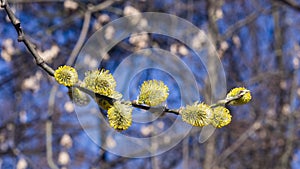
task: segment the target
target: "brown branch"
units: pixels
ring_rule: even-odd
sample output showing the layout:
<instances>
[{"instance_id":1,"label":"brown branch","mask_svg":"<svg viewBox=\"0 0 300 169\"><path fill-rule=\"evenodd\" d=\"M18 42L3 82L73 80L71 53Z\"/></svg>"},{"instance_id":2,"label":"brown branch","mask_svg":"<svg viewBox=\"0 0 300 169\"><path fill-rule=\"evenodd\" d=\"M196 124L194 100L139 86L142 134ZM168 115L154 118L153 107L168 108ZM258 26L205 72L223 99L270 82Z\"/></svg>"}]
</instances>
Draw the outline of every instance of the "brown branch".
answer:
<instances>
[{"instance_id":1,"label":"brown branch","mask_svg":"<svg viewBox=\"0 0 300 169\"><path fill-rule=\"evenodd\" d=\"M77 42L76 41L75 47L74 47L68 60L66 63L66 65L73 65L75 61L78 54L79 54L80 50L82 47L86 38L89 28L91 17L91 12L87 11L88 12L85 12L83 24L80 35Z\"/></svg>"},{"instance_id":2,"label":"brown branch","mask_svg":"<svg viewBox=\"0 0 300 169\"><path fill-rule=\"evenodd\" d=\"M133 106L133 107L145 110L161 110L161 112L166 113L170 113L178 115L180 115L181 108L177 109L170 109L166 106L168 105L162 106L151 106L144 104L140 104L135 100L134 100L130 102L131 106ZM96 98L105 100L109 102L109 104L113 105L117 100L117 99L107 96L99 94L100 93L94 93L93 91L86 88L82 87L78 84L75 84L73 87L78 89L87 94L93 98L96 99ZM216 103L211 105L212 108L219 106L223 106L231 102L232 101L239 99L247 93L251 91L248 90L242 90L238 95L230 97L226 97L225 99L220 100ZM125 100L124 103L126 102Z\"/></svg>"},{"instance_id":3,"label":"brown branch","mask_svg":"<svg viewBox=\"0 0 300 169\"><path fill-rule=\"evenodd\" d=\"M109 0L105 1L99 4L94 6L90 6L88 7L88 11L90 11L92 13L102 10L110 6L115 2L117 1L115 0Z\"/></svg>"},{"instance_id":4,"label":"brown branch","mask_svg":"<svg viewBox=\"0 0 300 169\"><path fill-rule=\"evenodd\" d=\"M80 35L71 53L70 57L67 62L66 65L73 65L76 58L80 51L80 50L84 44L85 38L86 40L87 35L90 25L91 17L92 13L102 10L112 5L115 1L116 0L108 0L106 1L101 3L97 5L88 5L87 9L84 14L84 19Z\"/></svg>"},{"instance_id":5,"label":"brown branch","mask_svg":"<svg viewBox=\"0 0 300 169\"><path fill-rule=\"evenodd\" d=\"M21 29L21 24L19 20L15 15L11 9L9 5L6 0L0 0L1 4L1 7L4 8L11 22L15 28L16 31L18 35L18 41L24 43L26 47L35 59L37 65L39 66L44 70L51 76L54 76L54 69L49 66L38 53L31 41L27 38L22 28Z\"/></svg>"},{"instance_id":6,"label":"brown branch","mask_svg":"<svg viewBox=\"0 0 300 169\"><path fill-rule=\"evenodd\" d=\"M81 86L76 84L76 85L72 86L76 88L77 88L83 92L91 96L91 97L95 99L95 98L102 99L108 101L112 106L114 102L118 100L111 97L99 94L92 91L86 88L82 87ZM168 109L167 106L156 107L152 107L148 105L144 104L138 104L135 100L131 102L131 105L134 107L145 110L156 109L160 109L165 113L171 113L179 115L179 109L177 110L172 109Z\"/></svg>"},{"instance_id":7,"label":"brown branch","mask_svg":"<svg viewBox=\"0 0 300 169\"><path fill-rule=\"evenodd\" d=\"M233 25L228 28L224 34L220 37L219 41L223 41L229 38L238 30L244 26L254 21L255 21L255 19L259 17L262 13L266 14L271 12L271 8L270 7L268 8L262 9L258 11L255 11L249 15L245 18L241 20L240 20Z\"/></svg>"},{"instance_id":8,"label":"brown branch","mask_svg":"<svg viewBox=\"0 0 300 169\"><path fill-rule=\"evenodd\" d=\"M273 0L273 1L281 3L297 11L300 11L300 5L295 2L292 0Z\"/></svg>"},{"instance_id":9,"label":"brown branch","mask_svg":"<svg viewBox=\"0 0 300 169\"><path fill-rule=\"evenodd\" d=\"M58 167L55 163L53 159L52 139L52 128L53 130L52 126L53 122L52 121L53 111L54 113L55 96L58 89L57 85L54 85L50 93L48 105L48 115L45 127L46 135L46 152L47 162L50 168L53 169L58 169Z\"/></svg>"},{"instance_id":10,"label":"brown branch","mask_svg":"<svg viewBox=\"0 0 300 169\"><path fill-rule=\"evenodd\" d=\"M262 124L261 123L261 119L259 119L250 126L233 144L221 153L212 165L211 168L215 168L213 167L216 166L221 162L223 161L229 156L244 143L247 139L248 138L253 135L255 131L261 128Z\"/></svg>"}]
</instances>

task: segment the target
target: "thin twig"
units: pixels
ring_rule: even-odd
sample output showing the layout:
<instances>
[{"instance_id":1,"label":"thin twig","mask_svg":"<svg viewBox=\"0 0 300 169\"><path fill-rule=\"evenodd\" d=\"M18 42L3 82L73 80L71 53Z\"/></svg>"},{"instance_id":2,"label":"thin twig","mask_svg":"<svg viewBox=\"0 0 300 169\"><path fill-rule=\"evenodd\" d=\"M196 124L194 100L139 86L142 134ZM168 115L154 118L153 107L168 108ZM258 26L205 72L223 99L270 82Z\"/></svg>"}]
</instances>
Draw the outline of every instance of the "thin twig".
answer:
<instances>
[{"instance_id":1,"label":"thin twig","mask_svg":"<svg viewBox=\"0 0 300 169\"><path fill-rule=\"evenodd\" d=\"M14 14L6 0L0 0L1 4L1 7L5 9L6 12L18 35L18 41L24 43L26 47L34 58L36 62L37 65L47 72L50 76L54 76L54 69L49 66L38 53L34 46L31 42L26 36L22 28L21 29L21 24L18 18ZM52 158L52 122L51 117L52 119L52 113L50 112L51 106L51 105L53 109L53 104L52 104L51 103L51 98L50 96L49 105L48 119L46 123L46 143L47 155L47 159L49 166L53 169L58 169Z\"/></svg>"},{"instance_id":2,"label":"thin twig","mask_svg":"<svg viewBox=\"0 0 300 169\"><path fill-rule=\"evenodd\" d=\"M86 13L85 11L84 19L80 35L77 42L76 41L75 47L74 47L68 60L66 63L66 65L73 65L75 61L78 54L79 54L80 50L82 47L86 38L89 28L91 17L91 12L87 11Z\"/></svg>"},{"instance_id":3,"label":"thin twig","mask_svg":"<svg viewBox=\"0 0 300 169\"><path fill-rule=\"evenodd\" d=\"M104 9L110 6L115 2L117 1L115 0L108 0L106 1L105 1L99 4L94 6L90 6L88 7L88 11L92 12L91 13L99 11Z\"/></svg>"},{"instance_id":4,"label":"thin twig","mask_svg":"<svg viewBox=\"0 0 300 169\"><path fill-rule=\"evenodd\" d=\"M34 46L30 41L25 35L23 30L20 25L22 24L20 22L10 8L8 2L7 4L6 0L1 0L1 7L3 7L6 11L6 12L15 28L18 34L18 40L19 42L23 42L32 55L35 59L38 66L39 66L46 71L49 75L54 76L54 69L49 66L42 58L38 53L34 47ZM108 0L96 6L90 6L85 14L85 18L83 26L80 37L77 42L71 55L72 57L70 58L75 58L75 57L78 53L86 37L90 21L91 13L94 12L104 9L109 6L113 4L115 1ZM73 86L88 94L93 97L95 96L98 98L107 100L110 104L114 104L112 103L116 101L116 99L96 93L80 86L78 85ZM137 103L133 101L131 106L138 108L146 110L150 110L151 106L138 104ZM164 105L163 109L165 113L168 113L179 114L179 110L175 110L169 109L165 106ZM74 59L70 59L67 64L72 64L74 61Z\"/></svg>"},{"instance_id":5,"label":"thin twig","mask_svg":"<svg viewBox=\"0 0 300 169\"><path fill-rule=\"evenodd\" d=\"M268 8L262 9L258 11L255 11L249 15L245 18L241 20L240 20L228 28L224 34L220 36L219 41L223 41L229 38L239 29L248 24L252 22L262 14L260 13L266 13L264 14L271 12L271 8L269 6Z\"/></svg>"},{"instance_id":6,"label":"thin twig","mask_svg":"<svg viewBox=\"0 0 300 169\"><path fill-rule=\"evenodd\" d=\"M180 114L181 108L177 109L169 109L167 106L167 105L159 107L154 107L144 104L140 104L135 100L134 100L130 103L133 107L145 110L149 110L153 108L153 109L157 108L161 109L163 113L170 113L178 115ZM73 86L73 87L77 88L83 92L89 95L93 98L96 99L96 98L105 100L109 102L109 104L113 105L114 103L114 102L118 101L117 99L107 96L96 93L93 92L93 91L86 88L82 87L78 84L77 84ZM210 107L213 108L219 106L223 106L235 100L239 99L247 93L251 91L248 90L242 90L240 93L235 96L229 97L224 98L226 99L220 100L216 103L211 105ZM126 102L125 100L124 104Z\"/></svg>"},{"instance_id":7,"label":"thin twig","mask_svg":"<svg viewBox=\"0 0 300 169\"><path fill-rule=\"evenodd\" d=\"M247 93L251 91L248 90L242 90L239 94L235 96L228 97L224 98L226 99L220 100L216 103L211 105L210 107L213 108L219 106L223 106L230 103L231 102L235 100L238 100L239 99Z\"/></svg>"},{"instance_id":8,"label":"thin twig","mask_svg":"<svg viewBox=\"0 0 300 169\"><path fill-rule=\"evenodd\" d=\"M46 71L50 76L54 76L54 69L49 66L38 53L31 41L27 38L22 28L21 29L21 24L19 20L15 15L11 9L9 5L6 0L0 0L1 2L1 7L4 8L11 22L15 28L16 31L18 35L18 41L24 43L26 47L27 48L34 58L36 62L36 64Z\"/></svg>"}]
</instances>

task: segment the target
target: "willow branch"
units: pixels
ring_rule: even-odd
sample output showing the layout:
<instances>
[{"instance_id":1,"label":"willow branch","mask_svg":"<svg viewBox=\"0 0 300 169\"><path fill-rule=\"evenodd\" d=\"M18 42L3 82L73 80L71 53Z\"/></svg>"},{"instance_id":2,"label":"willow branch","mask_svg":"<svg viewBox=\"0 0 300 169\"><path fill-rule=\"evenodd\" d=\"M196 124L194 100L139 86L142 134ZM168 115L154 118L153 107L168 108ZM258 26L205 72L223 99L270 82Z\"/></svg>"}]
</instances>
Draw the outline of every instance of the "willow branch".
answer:
<instances>
[{"instance_id":1,"label":"willow branch","mask_svg":"<svg viewBox=\"0 0 300 169\"><path fill-rule=\"evenodd\" d=\"M238 100L239 99L247 93L251 91L248 90L242 90L239 94L235 96L228 97L224 98L226 99L220 100L216 103L211 105L210 107L215 108L213 107L222 106L226 105L235 100Z\"/></svg>"},{"instance_id":2,"label":"willow branch","mask_svg":"<svg viewBox=\"0 0 300 169\"><path fill-rule=\"evenodd\" d=\"M162 110L163 113L170 113L178 115L180 114L181 108L177 109L170 109L166 106L168 105L162 106L150 106L146 104L140 104L135 100L131 101L130 102L131 106L133 106L133 107L145 110L158 109ZM117 99L107 96L99 94L100 93L94 93L93 91L86 88L82 87L78 84L75 84L73 87L78 89L87 94L93 98L96 99L96 98L105 100L109 102L109 104L113 105L114 103L114 102L118 101ZM237 100L244 96L246 93L251 92L248 90L242 90L240 93L235 96L229 97L224 98L226 99L220 100L216 103L211 105L210 107L213 108L218 106L222 106L226 105L235 100ZM126 102L125 100L124 103Z\"/></svg>"},{"instance_id":3,"label":"willow branch","mask_svg":"<svg viewBox=\"0 0 300 169\"><path fill-rule=\"evenodd\" d=\"M83 92L89 95L93 98L95 98L102 99L108 101L112 106L117 100L117 99L107 96L99 94L100 93L94 93L93 91L86 88L80 86L80 85L77 84L73 86L73 87L77 88ZM131 104L133 107L145 110L149 110L153 108L153 109L158 108L162 109L164 113L171 113L179 115L179 109L170 109L166 107L168 106L154 107L145 104L141 104L137 103L137 101L133 100L135 101L131 101Z\"/></svg>"},{"instance_id":4,"label":"willow branch","mask_svg":"<svg viewBox=\"0 0 300 169\"><path fill-rule=\"evenodd\" d=\"M4 8L8 16L16 31L18 35L18 41L24 43L26 47L35 59L37 65L47 72L50 76L54 76L54 69L49 66L38 53L31 41L27 38L21 26L21 24L19 20L15 15L11 9L9 5L6 0L0 0L1 4L1 7Z\"/></svg>"}]
</instances>

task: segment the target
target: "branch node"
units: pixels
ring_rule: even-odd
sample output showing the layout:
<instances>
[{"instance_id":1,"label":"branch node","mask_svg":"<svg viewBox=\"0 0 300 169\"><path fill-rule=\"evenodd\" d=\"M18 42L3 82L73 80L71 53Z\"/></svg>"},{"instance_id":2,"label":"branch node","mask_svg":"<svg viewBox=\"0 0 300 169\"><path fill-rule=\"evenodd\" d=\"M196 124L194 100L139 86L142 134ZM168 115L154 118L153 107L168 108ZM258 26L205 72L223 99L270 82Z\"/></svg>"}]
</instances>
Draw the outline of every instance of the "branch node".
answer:
<instances>
[{"instance_id":1,"label":"branch node","mask_svg":"<svg viewBox=\"0 0 300 169\"><path fill-rule=\"evenodd\" d=\"M17 41L20 42L24 41L24 35L22 34L18 36Z\"/></svg>"},{"instance_id":2,"label":"branch node","mask_svg":"<svg viewBox=\"0 0 300 169\"><path fill-rule=\"evenodd\" d=\"M7 5L6 0L1 0L1 8L5 8L6 6Z\"/></svg>"},{"instance_id":3,"label":"branch node","mask_svg":"<svg viewBox=\"0 0 300 169\"><path fill-rule=\"evenodd\" d=\"M44 60L38 59L37 58L36 63L37 65L42 66L43 66L44 62L45 64Z\"/></svg>"},{"instance_id":4,"label":"branch node","mask_svg":"<svg viewBox=\"0 0 300 169\"><path fill-rule=\"evenodd\" d=\"M16 18L12 20L13 24L14 25L19 28L20 28L20 24L21 24L19 19Z\"/></svg>"}]
</instances>

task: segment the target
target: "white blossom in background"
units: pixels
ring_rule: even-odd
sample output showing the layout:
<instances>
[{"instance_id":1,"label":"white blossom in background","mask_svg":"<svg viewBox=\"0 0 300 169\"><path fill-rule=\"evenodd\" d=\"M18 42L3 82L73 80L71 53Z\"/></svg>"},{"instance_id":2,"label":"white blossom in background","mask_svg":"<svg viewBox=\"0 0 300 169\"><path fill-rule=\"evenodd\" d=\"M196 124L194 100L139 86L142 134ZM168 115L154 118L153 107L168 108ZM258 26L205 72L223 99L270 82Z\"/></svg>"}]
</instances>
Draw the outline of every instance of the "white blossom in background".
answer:
<instances>
[{"instance_id":1,"label":"white blossom in background","mask_svg":"<svg viewBox=\"0 0 300 169\"><path fill-rule=\"evenodd\" d=\"M218 20L223 18L223 12L221 8L220 8L215 11L216 19Z\"/></svg>"},{"instance_id":2,"label":"white blossom in background","mask_svg":"<svg viewBox=\"0 0 300 169\"><path fill-rule=\"evenodd\" d=\"M22 110L19 114L19 119L21 123L26 123L28 118L27 116L27 112L23 110L23 112Z\"/></svg>"},{"instance_id":3,"label":"white blossom in background","mask_svg":"<svg viewBox=\"0 0 300 169\"><path fill-rule=\"evenodd\" d=\"M220 47L218 51L219 55L219 57L222 57L226 51L229 47L228 43L226 41L222 41L220 44Z\"/></svg>"},{"instance_id":4,"label":"white blossom in background","mask_svg":"<svg viewBox=\"0 0 300 169\"><path fill-rule=\"evenodd\" d=\"M66 148L71 148L73 143L71 136L68 134L64 134L61 139L60 141L60 145Z\"/></svg>"},{"instance_id":5,"label":"white blossom in background","mask_svg":"<svg viewBox=\"0 0 300 169\"><path fill-rule=\"evenodd\" d=\"M8 147L9 149L7 139L6 137L7 137L5 133L0 133L0 150L3 151L7 151Z\"/></svg>"},{"instance_id":6,"label":"white blossom in background","mask_svg":"<svg viewBox=\"0 0 300 169\"><path fill-rule=\"evenodd\" d=\"M39 90L40 88L40 81L42 77L42 75L41 71L37 71L35 75L29 77L23 80L22 85L22 90L33 90L35 92Z\"/></svg>"},{"instance_id":7,"label":"white blossom in background","mask_svg":"<svg viewBox=\"0 0 300 169\"><path fill-rule=\"evenodd\" d=\"M162 121L160 121L156 123L156 126L160 129L164 129L165 125L166 124Z\"/></svg>"},{"instance_id":8,"label":"white blossom in background","mask_svg":"<svg viewBox=\"0 0 300 169\"><path fill-rule=\"evenodd\" d=\"M232 39L234 44L236 48L240 48L241 46L241 44L239 36L235 35L233 35Z\"/></svg>"},{"instance_id":9,"label":"white blossom in background","mask_svg":"<svg viewBox=\"0 0 300 169\"><path fill-rule=\"evenodd\" d=\"M43 52L39 50L38 51L38 52L44 60L48 63L52 63L53 61L58 55L60 51L60 48L56 45L52 45L50 49L46 50Z\"/></svg>"},{"instance_id":10,"label":"white blossom in background","mask_svg":"<svg viewBox=\"0 0 300 169\"><path fill-rule=\"evenodd\" d=\"M143 19L142 16L138 17L137 16L135 17L134 18L130 20L130 23L137 26L139 28L143 27L148 25L148 24L147 20ZM126 6L123 11L124 16L137 15L141 13L140 11L132 6Z\"/></svg>"},{"instance_id":11,"label":"white blossom in background","mask_svg":"<svg viewBox=\"0 0 300 169\"><path fill-rule=\"evenodd\" d=\"M108 26L105 30L105 35L104 35L107 40L113 39L111 38L114 36L115 30L113 26Z\"/></svg>"},{"instance_id":12,"label":"white blossom in background","mask_svg":"<svg viewBox=\"0 0 300 169\"><path fill-rule=\"evenodd\" d=\"M179 53L180 55L187 56L189 54L189 50L188 49L185 45L173 44L170 46L170 51L172 54L176 54Z\"/></svg>"},{"instance_id":13,"label":"white blossom in background","mask_svg":"<svg viewBox=\"0 0 300 169\"><path fill-rule=\"evenodd\" d=\"M70 157L68 153L64 151L61 151L58 156L58 164L63 165L67 165L70 161Z\"/></svg>"},{"instance_id":14,"label":"white blossom in background","mask_svg":"<svg viewBox=\"0 0 300 169\"><path fill-rule=\"evenodd\" d=\"M189 52L186 46L182 45L180 45L178 49L178 51L181 55L185 56L189 54Z\"/></svg>"},{"instance_id":15,"label":"white blossom in background","mask_svg":"<svg viewBox=\"0 0 300 169\"><path fill-rule=\"evenodd\" d=\"M298 57L294 57L293 60L293 65L294 69L299 69L299 58Z\"/></svg>"},{"instance_id":16,"label":"white blossom in background","mask_svg":"<svg viewBox=\"0 0 300 169\"><path fill-rule=\"evenodd\" d=\"M110 20L110 16L106 14L102 14L98 17L98 21L101 23L109 22Z\"/></svg>"},{"instance_id":17,"label":"white blossom in background","mask_svg":"<svg viewBox=\"0 0 300 169\"><path fill-rule=\"evenodd\" d=\"M75 112L74 111L74 106L72 102L71 101L67 101L64 105L65 110L69 113Z\"/></svg>"},{"instance_id":18,"label":"white blossom in background","mask_svg":"<svg viewBox=\"0 0 300 169\"><path fill-rule=\"evenodd\" d=\"M139 34L134 34L130 36L129 40L129 44L130 43L134 45L139 49L144 48L148 46L149 36L147 33L143 32Z\"/></svg>"},{"instance_id":19,"label":"white blossom in background","mask_svg":"<svg viewBox=\"0 0 300 169\"><path fill-rule=\"evenodd\" d=\"M300 96L300 88L298 88L297 91L297 95Z\"/></svg>"},{"instance_id":20,"label":"white blossom in background","mask_svg":"<svg viewBox=\"0 0 300 169\"><path fill-rule=\"evenodd\" d=\"M2 44L2 48L1 55L2 59L6 61L6 62L10 62L14 53L15 53L15 49L16 50L13 45L13 40L11 39L5 39Z\"/></svg>"},{"instance_id":21,"label":"white blossom in background","mask_svg":"<svg viewBox=\"0 0 300 169\"><path fill-rule=\"evenodd\" d=\"M24 158L20 158L17 163L16 168L17 169L26 169L28 167L28 163L27 162Z\"/></svg>"},{"instance_id":22,"label":"white blossom in background","mask_svg":"<svg viewBox=\"0 0 300 169\"><path fill-rule=\"evenodd\" d=\"M94 70L92 69L97 69L98 67L98 60L94 57L91 56L87 54L88 55L85 55L83 62L83 64L89 67L89 69Z\"/></svg>"},{"instance_id":23,"label":"white blossom in background","mask_svg":"<svg viewBox=\"0 0 300 169\"><path fill-rule=\"evenodd\" d=\"M229 47L228 43L226 41L222 41L220 45L221 50L226 51Z\"/></svg>"},{"instance_id":24,"label":"white blossom in background","mask_svg":"<svg viewBox=\"0 0 300 169\"><path fill-rule=\"evenodd\" d=\"M150 135L153 131L153 126L151 125L147 125L149 126L142 126L140 130L141 130L142 135L146 136Z\"/></svg>"},{"instance_id":25,"label":"white blossom in background","mask_svg":"<svg viewBox=\"0 0 300 169\"><path fill-rule=\"evenodd\" d=\"M124 9L123 13L125 16L132 15L140 14L140 11L132 6L126 6Z\"/></svg>"},{"instance_id":26,"label":"white blossom in background","mask_svg":"<svg viewBox=\"0 0 300 169\"><path fill-rule=\"evenodd\" d=\"M172 54L176 54L178 50L178 44L172 44L170 47L170 51Z\"/></svg>"},{"instance_id":27,"label":"white blossom in background","mask_svg":"<svg viewBox=\"0 0 300 169\"><path fill-rule=\"evenodd\" d=\"M106 23L110 21L110 16L106 14L101 14L100 17L99 15L97 19L95 23L94 21L93 28L94 30L98 30L98 29L102 28L102 26Z\"/></svg>"},{"instance_id":28,"label":"white blossom in background","mask_svg":"<svg viewBox=\"0 0 300 169\"><path fill-rule=\"evenodd\" d=\"M112 148L116 147L116 142L112 136L110 134L106 139L106 144L108 148Z\"/></svg>"},{"instance_id":29,"label":"white blossom in background","mask_svg":"<svg viewBox=\"0 0 300 169\"><path fill-rule=\"evenodd\" d=\"M205 32L202 30L200 30L198 34L194 36L194 38L192 40L192 48L198 50L199 50L205 45L207 38Z\"/></svg>"},{"instance_id":30,"label":"white blossom in background","mask_svg":"<svg viewBox=\"0 0 300 169\"><path fill-rule=\"evenodd\" d=\"M287 82L282 80L282 82L281 80L279 84L281 89L286 90L288 86L287 83Z\"/></svg>"},{"instance_id":31,"label":"white blossom in background","mask_svg":"<svg viewBox=\"0 0 300 169\"><path fill-rule=\"evenodd\" d=\"M78 3L72 0L65 0L64 3L64 8L67 9L72 10L76 10L78 7Z\"/></svg>"},{"instance_id":32,"label":"white blossom in background","mask_svg":"<svg viewBox=\"0 0 300 169\"><path fill-rule=\"evenodd\" d=\"M291 108L289 104L284 104L282 108L282 113L286 115L290 114L291 112Z\"/></svg>"}]
</instances>

